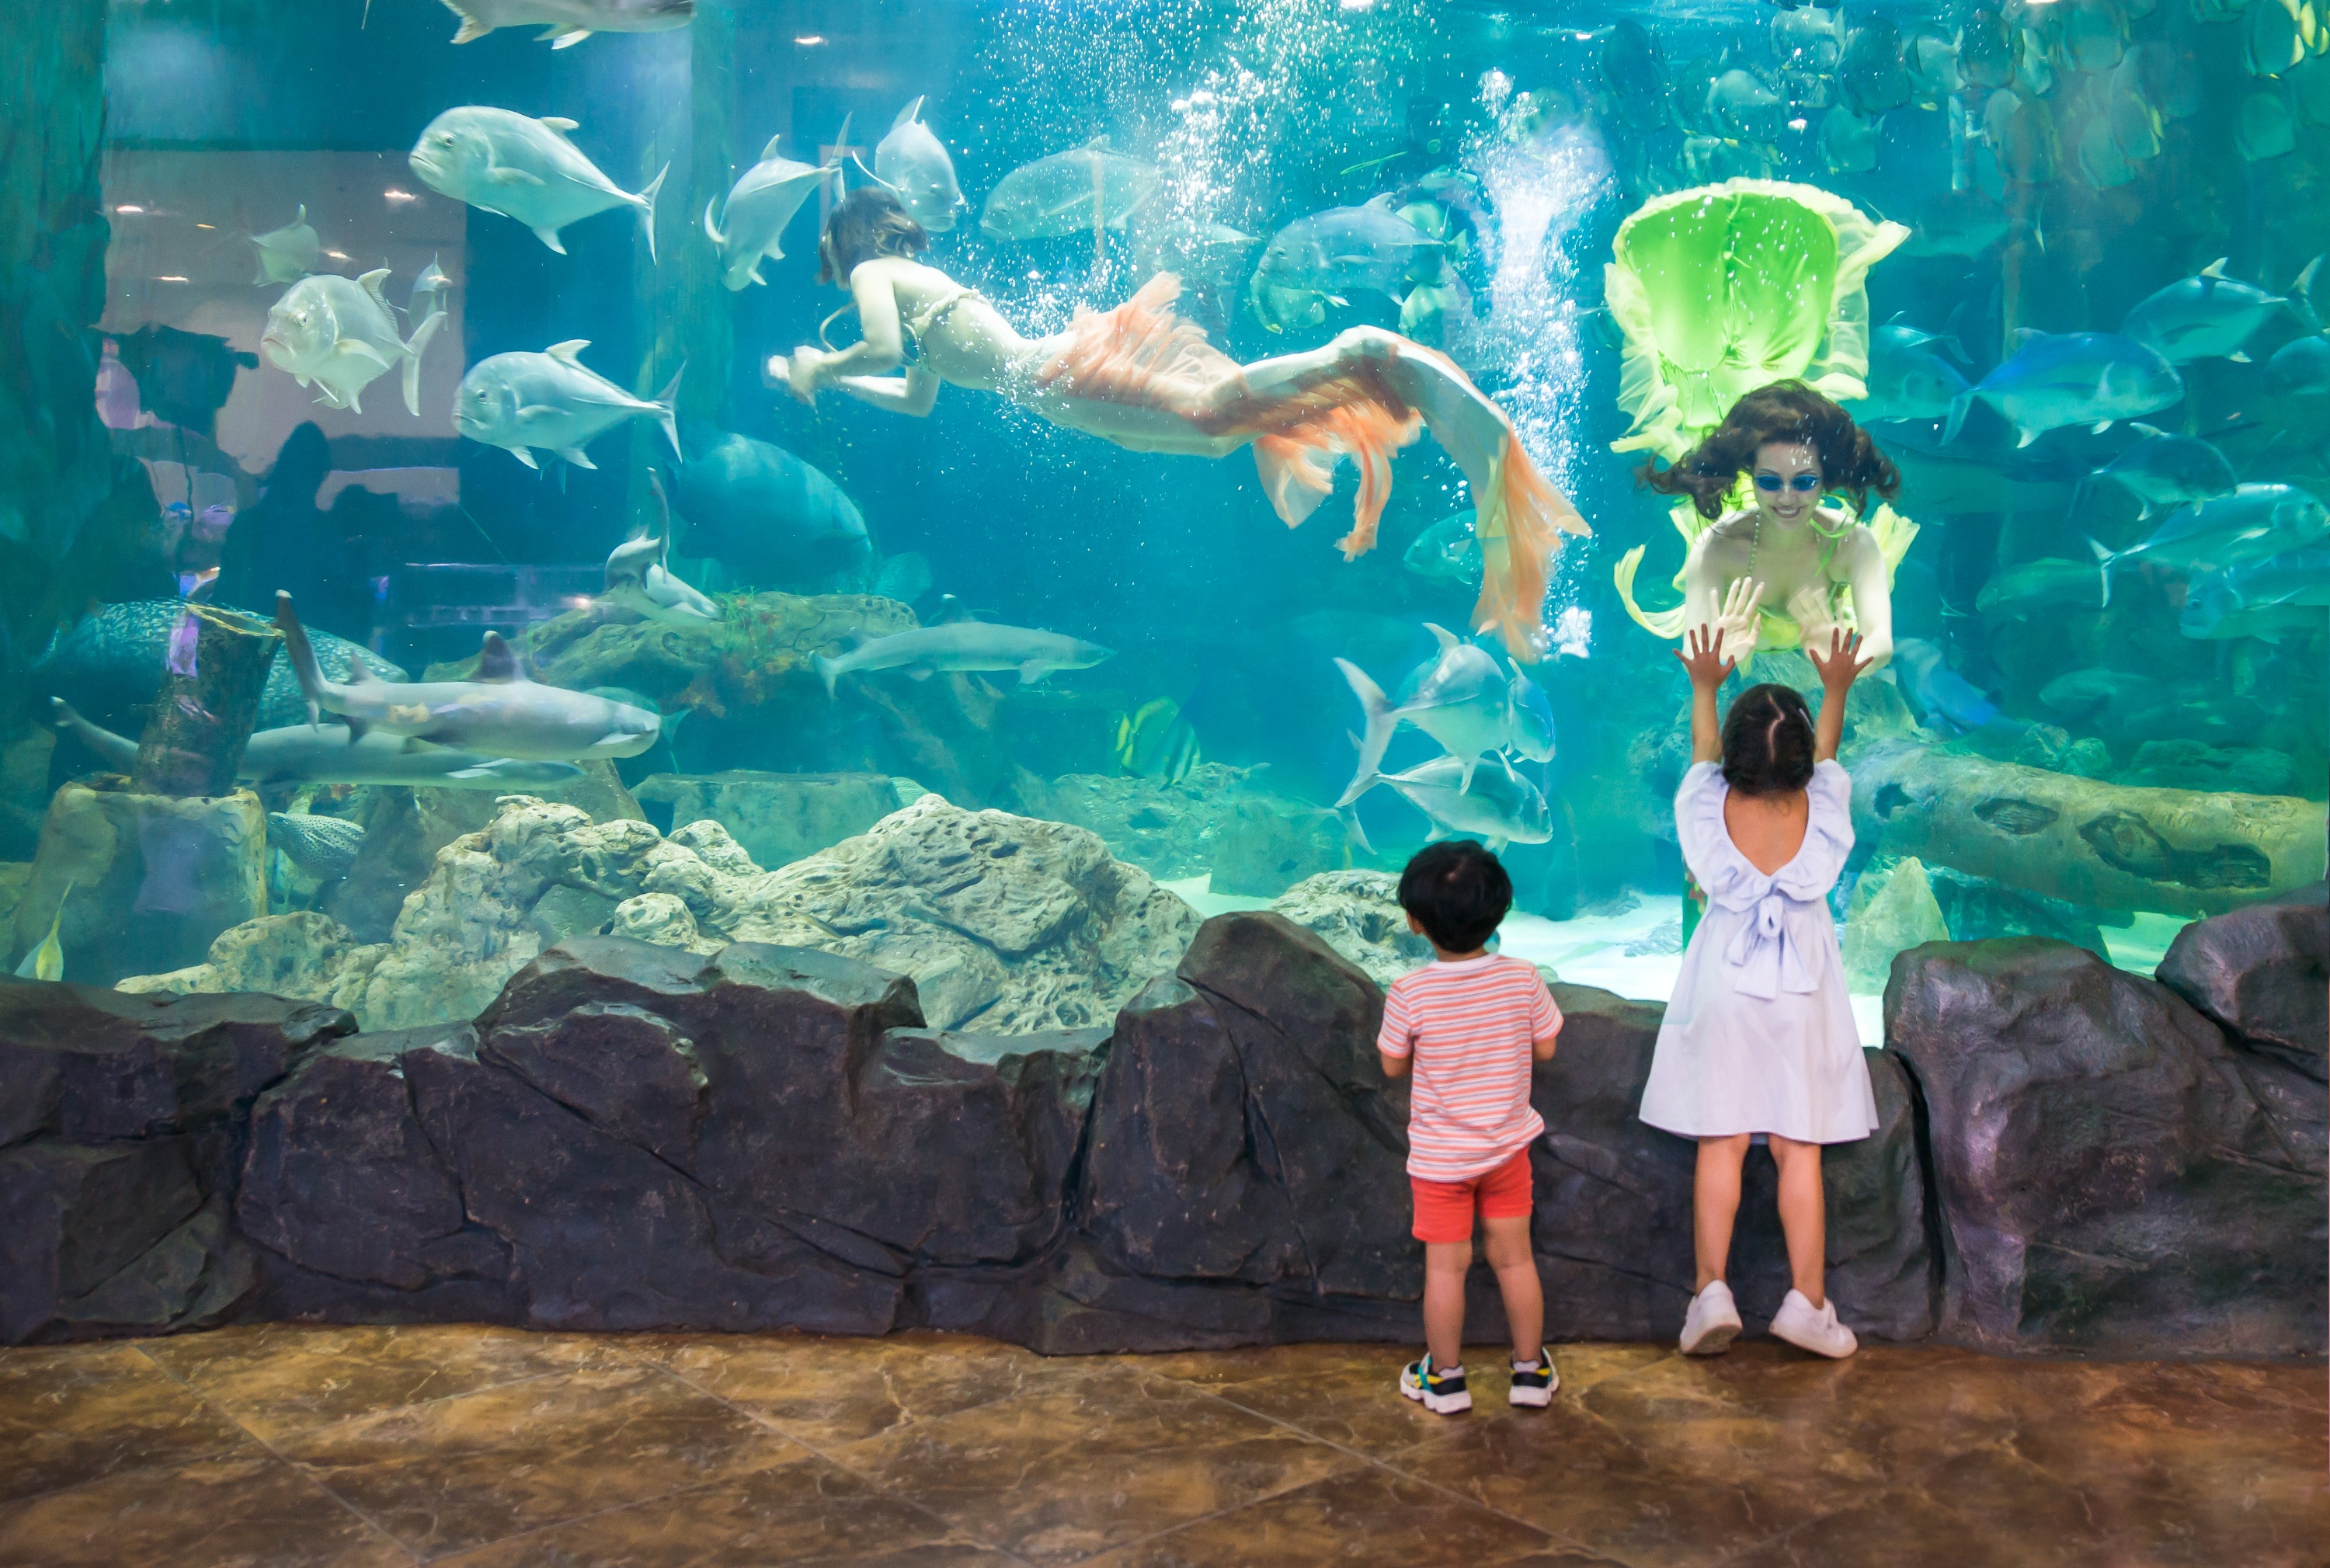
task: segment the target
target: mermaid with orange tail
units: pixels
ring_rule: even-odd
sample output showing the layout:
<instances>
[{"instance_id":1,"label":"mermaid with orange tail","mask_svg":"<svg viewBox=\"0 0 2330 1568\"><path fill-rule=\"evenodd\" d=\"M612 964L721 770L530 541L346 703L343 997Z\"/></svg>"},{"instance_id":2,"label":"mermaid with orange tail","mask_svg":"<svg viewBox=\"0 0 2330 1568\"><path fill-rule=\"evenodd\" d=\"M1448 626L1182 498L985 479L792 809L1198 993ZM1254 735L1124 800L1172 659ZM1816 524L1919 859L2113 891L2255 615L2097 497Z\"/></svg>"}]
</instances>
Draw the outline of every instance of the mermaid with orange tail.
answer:
<instances>
[{"instance_id":1,"label":"mermaid with orange tail","mask_svg":"<svg viewBox=\"0 0 2330 1568\"><path fill-rule=\"evenodd\" d=\"M820 241L820 279L848 289L862 321L862 341L837 352L807 346L770 360L766 375L808 402L828 387L893 411L926 416L942 383L994 392L1052 420L1132 449L1220 458L1251 445L1271 505L1290 527L1301 524L1331 491L1334 460L1349 457L1360 474L1353 528L1339 543L1348 560L1370 550L1391 486L1390 457L1428 428L1466 474L1474 501L1484 574L1472 624L1496 631L1517 660L1536 661L1548 646L1541 618L1548 565L1566 534L1588 531L1576 509L1539 473L1505 418L1446 357L1382 328L1351 328L1321 349L1240 366L1172 311L1179 280L1160 274L1123 304L1103 313L1082 309L1065 333L1039 340L1024 337L982 297L914 258L928 246L927 235L886 191L853 191L836 206Z\"/></svg>"}]
</instances>

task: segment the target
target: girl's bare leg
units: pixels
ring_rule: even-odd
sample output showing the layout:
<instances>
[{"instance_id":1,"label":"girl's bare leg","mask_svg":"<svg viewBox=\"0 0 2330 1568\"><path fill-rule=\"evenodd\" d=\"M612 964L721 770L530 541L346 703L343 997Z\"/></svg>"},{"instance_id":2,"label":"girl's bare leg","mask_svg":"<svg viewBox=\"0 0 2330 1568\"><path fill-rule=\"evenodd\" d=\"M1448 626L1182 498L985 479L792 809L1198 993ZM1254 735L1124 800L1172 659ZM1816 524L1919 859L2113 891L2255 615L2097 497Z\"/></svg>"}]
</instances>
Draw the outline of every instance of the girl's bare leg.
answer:
<instances>
[{"instance_id":1,"label":"girl's bare leg","mask_svg":"<svg viewBox=\"0 0 2330 1568\"><path fill-rule=\"evenodd\" d=\"M1697 1292L1727 1277L1729 1256L1741 1188L1741 1167L1751 1138L1749 1134L1699 1139L1694 1186L1694 1236Z\"/></svg>"},{"instance_id":2,"label":"girl's bare leg","mask_svg":"<svg viewBox=\"0 0 2330 1568\"><path fill-rule=\"evenodd\" d=\"M1788 1139L1776 1134L1769 1137L1769 1145L1778 1169L1778 1210L1782 1222L1795 1288L1817 1309L1824 1301L1825 1217L1821 1146Z\"/></svg>"}]
</instances>

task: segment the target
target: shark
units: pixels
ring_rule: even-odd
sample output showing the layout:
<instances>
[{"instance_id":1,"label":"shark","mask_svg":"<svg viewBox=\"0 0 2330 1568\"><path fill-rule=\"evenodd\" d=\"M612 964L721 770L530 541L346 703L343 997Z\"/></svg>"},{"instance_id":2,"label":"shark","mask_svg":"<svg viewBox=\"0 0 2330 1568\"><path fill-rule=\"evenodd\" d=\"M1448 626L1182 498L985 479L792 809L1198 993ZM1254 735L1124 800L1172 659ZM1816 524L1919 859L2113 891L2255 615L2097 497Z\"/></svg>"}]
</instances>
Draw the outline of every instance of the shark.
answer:
<instances>
[{"instance_id":1,"label":"shark","mask_svg":"<svg viewBox=\"0 0 2330 1568\"><path fill-rule=\"evenodd\" d=\"M558 785L583 776L573 763L495 758L376 730L360 733L342 724L298 724L254 732L238 768L238 781L257 785L304 783L391 785L508 791L518 787ZM127 771L134 765L138 742L91 723L62 699L52 699L58 726L75 734L90 751L116 770Z\"/></svg>"},{"instance_id":2,"label":"shark","mask_svg":"<svg viewBox=\"0 0 2330 1568\"><path fill-rule=\"evenodd\" d=\"M288 592L278 592L276 619L314 723L324 710L340 715L358 736L378 731L450 746L492 757L552 761L632 756L652 746L661 728L658 714L621 702L534 682L520 670L515 653L497 632L486 632L477 680L393 684L377 679L357 656L346 684L324 678Z\"/></svg>"},{"instance_id":3,"label":"shark","mask_svg":"<svg viewBox=\"0 0 2330 1568\"><path fill-rule=\"evenodd\" d=\"M832 694L841 675L855 672L902 669L914 680L926 679L933 673L1018 670L1023 685L1039 682L1055 669L1086 669L1115 656L1113 649L1061 634L968 619L872 638L838 657L815 656L811 662Z\"/></svg>"}]
</instances>

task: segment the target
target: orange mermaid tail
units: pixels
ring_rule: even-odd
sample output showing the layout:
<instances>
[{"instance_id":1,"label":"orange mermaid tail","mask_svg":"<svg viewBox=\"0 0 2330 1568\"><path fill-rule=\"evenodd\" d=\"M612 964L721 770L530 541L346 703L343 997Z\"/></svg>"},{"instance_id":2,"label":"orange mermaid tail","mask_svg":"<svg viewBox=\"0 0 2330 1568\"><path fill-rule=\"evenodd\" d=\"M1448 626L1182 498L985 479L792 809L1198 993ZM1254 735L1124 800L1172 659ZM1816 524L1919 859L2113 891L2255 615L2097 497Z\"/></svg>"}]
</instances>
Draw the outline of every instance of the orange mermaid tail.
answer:
<instances>
[{"instance_id":1,"label":"orange mermaid tail","mask_svg":"<svg viewBox=\"0 0 2330 1568\"><path fill-rule=\"evenodd\" d=\"M1103 313L1080 308L1065 346L1037 372L1036 384L1078 398L1154 408L1183 417L1203 434L1249 439L1272 506L1290 527L1301 525L1331 490L1334 461L1348 456L1359 472L1352 529L1338 543L1348 560L1371 550L1391 488L1391 458L1428 425L1465 470L1475 497L1484 580L1473 619L1477 629L1495 628L1514 658L1533 663L1544 651L1541 615L1548 562L1566 534L1588 531L1576 510L1536 468L1505 418L1446 356L1399 338L1388 355L1351 360L1267 394L1255 392L1242 368L1170 308L1181 288L1177 276L1160 273L1120 306Z\"/></svg>"}]
</instances>

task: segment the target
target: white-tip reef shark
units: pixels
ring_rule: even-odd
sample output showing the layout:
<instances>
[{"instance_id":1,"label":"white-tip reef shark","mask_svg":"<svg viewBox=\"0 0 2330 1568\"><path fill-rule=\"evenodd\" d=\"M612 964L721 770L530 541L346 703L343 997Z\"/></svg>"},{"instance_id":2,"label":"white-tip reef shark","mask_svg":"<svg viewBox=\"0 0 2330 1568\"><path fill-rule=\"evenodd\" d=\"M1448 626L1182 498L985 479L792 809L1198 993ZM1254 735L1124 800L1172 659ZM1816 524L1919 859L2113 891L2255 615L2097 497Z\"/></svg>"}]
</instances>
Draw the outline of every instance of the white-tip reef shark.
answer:
<instances>
[{"instance_id":1,"label":"white-tip reef shark","mask_svg":"<svg viewBox=\"0 0 2330 1568\"><path fill-rule=\"evenodd\" d=\"M297 783L391 785L508 791L520 787L562 784L582 777L582 770L571 763L488 757L382 731L357 733L347 726L298 724L253 732L237 770L238 781L258 785ZM125 772L134 767L138 742L97 725L60 699L52 699L56 720L108 764Z\"/></svg>"},{"instance_id":2,"label":"white-tip reef shark","mask_svg":"<svg viewBox=\"0 0 2330 1568\"><path fill-rule=\"evenodd\" d=\"M392 684L374 677L359 657L352 657L350 681L337 684L323 677L288 593L278 592L276 622L315 723L323 710L340 715L360 735L377 730L495 757L552 761L633 756L653 745L661 727L658 714L626 704L535 682L521 673L514 652L497 632L484 634L478 680Z\"/></svg>"},{"instance_id":3,"label":"white-tip reef shark","mask_svg":"<svg viewBox=\"0 0 2330 1568\"><path fill-rule=\"evenodd\" d=\"M853 672L902 669L914 680L927 679L933 673L1018 671L1023 685L1036 684L1055 669L1086 669L1115 656L1114 650L1062 634L965 619L871 638L836 658L817 655L811 662L832 694L841 675Z\"/></svg>"}]
</instances>

